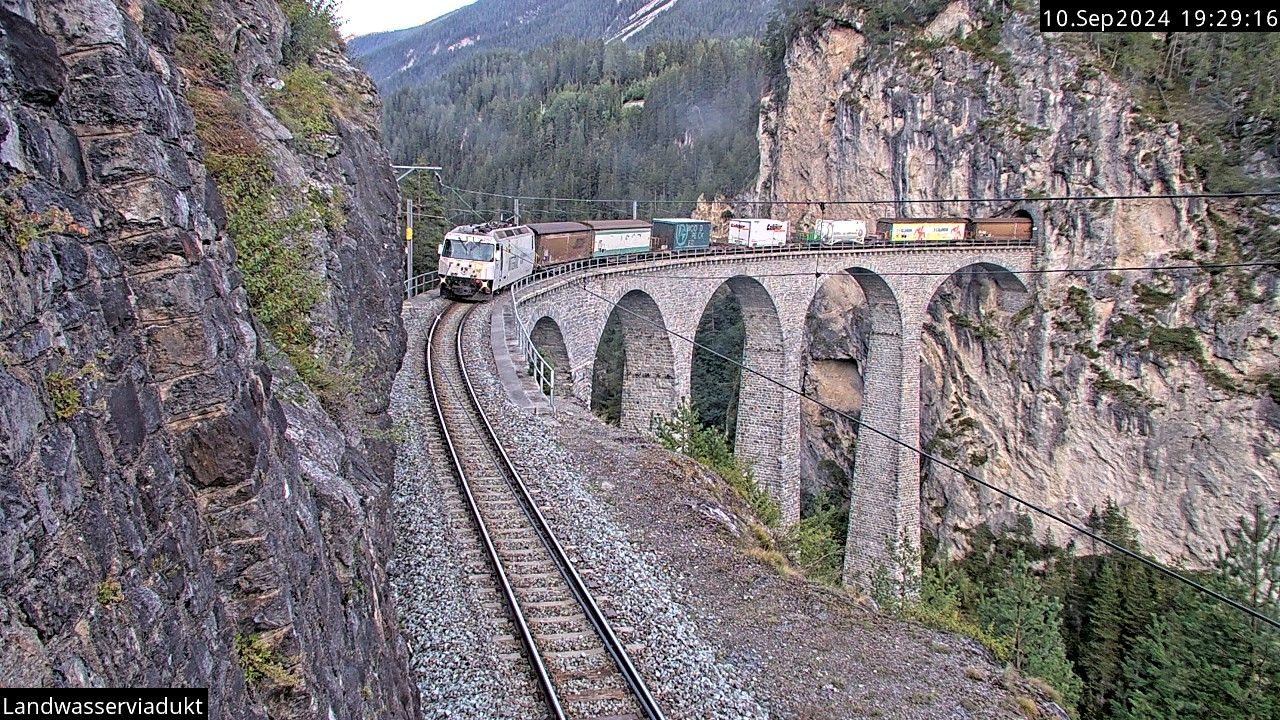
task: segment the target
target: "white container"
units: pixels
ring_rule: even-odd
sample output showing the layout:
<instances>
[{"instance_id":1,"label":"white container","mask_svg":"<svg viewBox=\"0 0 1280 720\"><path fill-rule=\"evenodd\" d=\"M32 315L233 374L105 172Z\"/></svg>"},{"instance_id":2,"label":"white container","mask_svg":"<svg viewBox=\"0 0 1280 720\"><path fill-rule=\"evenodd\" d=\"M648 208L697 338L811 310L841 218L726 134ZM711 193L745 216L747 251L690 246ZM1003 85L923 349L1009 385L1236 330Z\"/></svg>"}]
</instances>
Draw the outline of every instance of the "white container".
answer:
<instances>
[{"instance_id":1,"label":"white container","mask_svg":"<svg viewBox=\"0 0 1280 720\"><path fill-rule=\"evenodd\" d=\"M729 221L728 243L753 247L776 246L784 245L787 241L789 228L789 222L771 219L758 219L744 218Z\"/></svg>"},{"instance_id":2,"label":"white container","mask_svg":"<svg viewBox=\"0 0 1280 720\"><path fill-rule=\"evenodd\" d=\"M827 220L823 219L817 221L814 230L816 236L823 245L832 245L840 243L852 243L859 244L864 243L867 235L867 223L862 220Z\"/></svg>"}]
</instances>

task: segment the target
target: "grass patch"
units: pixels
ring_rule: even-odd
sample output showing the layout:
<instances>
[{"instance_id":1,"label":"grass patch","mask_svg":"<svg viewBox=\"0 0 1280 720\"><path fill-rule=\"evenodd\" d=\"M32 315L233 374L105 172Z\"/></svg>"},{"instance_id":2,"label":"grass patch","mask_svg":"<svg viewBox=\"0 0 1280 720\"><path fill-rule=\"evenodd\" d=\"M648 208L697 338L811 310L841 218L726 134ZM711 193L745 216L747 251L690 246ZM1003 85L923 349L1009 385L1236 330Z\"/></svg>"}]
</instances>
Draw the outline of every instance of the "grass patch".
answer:
<instances>
[{"instance_id":1,"label":"grass patch","mask_svg":"<svg viewBox=\"0 0 1280 720\"><path fill-rule=\"evenodd\" d=\"M1112 338L1127 341L1138 341L1146 338L1149 332L1147 323L1137 316L1129 314L1121 314L1110 323L1107 329L1107 335Z\"/></svg>"},{"instance_id":2,"label":"grass patch","mask_svg":"<svg viewBox=\"0 0 1280 720\"><path fill-rule=\"evenodd\" d=\"M952 316L952 321L955 327L970 330L981 339L990 340L999 340L1002 336L1000 330L984 316L980 315L976 320L965 314L958 313Z\"/></svg>"},{"instance_id":3,"label":"grass patch","mask_svg":"<svg viewBox=\"0 0 1280 720\"><path fill-rule=\"evenodd\" d=\"M98 585L96 593L96 599L99 605L106 607L110 607L122 601L124 596L121 584L116 578L108 578Z\"/></svg>"},{"instance_id":4,"label":"grass patch","mask_svg":"<svg viewBox=\"0 0 1280 720\"><path fill-rule=\"evenodd\" d=\"M268 92L267 99L270 107L284 125L313 153L323 154L328 152L329 144L324 137L334 135L336 129L330 114L333 109L332 74L325 71L319 71L308 65L300 65L289 70L282 79L284 86L281 90Z\"/></svg>"},{"instance_id":5,"label":"grass patch","mask_svg":"<svg viewBox=\"0 0 1280 720\"><path fill-rule=\"evenodd\" d=\"M1143 391L1116 378L1106 370L1094 365L1095 376L1091 381L1091 386L1097 394L1109 396L1128 406L1146 409L1152 408L1155 404Z\"/></svg>"},{"instance_id":6,"label":"grass patch","mask_svg":"<svg viewBox=\"0 0 1280 720\"><path fill-rule=\"evenodd\" d=\"M1161 326L1156 326L1149 332L1147 348L1157 354L1163 356L1189 355L1195 358L1200 358L1204 351L1196 330L1190 327L1168 328Z\"/></svg>"},{"instance_id":7,"label":"grass patch","mask_svg":"<svg viewBox=\"0 0 1280 720\"><path fill-rule=\"evenodd\" d=\"M234 641L237 658L247 683L254 686L266 685L283 688L296 688L299 684L299 679L284 668L285 659L278 651L271 647L259 633L247 634L237 634Z\"/></svg>"},{"instance_id":8,"label":"grass patch","mask_svg":"<svg viewBox=\"0 0 1280 720\"><path fill-rule=\"evenodd\" d=\"M1068 289L1067 298L1067 307L1071 309L1077 317L1082 328L1092 328L1095 321L1093 309L1094 301L1089 292L1083 288L1074 286Z\"/></svg>"},{"instance_id":9,"label":"grass patch","mask_svg":"<svg viewBox=\"0 0 1280 720\"><path fill-rule=\"evenodd\" d=\"M237 79L237 71L230 55L223 48L226 44L215 36L209 21L210 15L209 0L158 0L160 5L174 13L181 21L180 32L174 37L175 55L180 65L204 78L226 85L234 83Z\"/></svg>"},{"instance_id":10,"label":"grass patch","mask_svg":"<svg viewBox=\"0 0 1280 720\"><path fill-rule=\"evenodd\" d=\"M1145 313L1150 314L1168 307L1173 304L1175 297L1170 293L1140 282L1134 284L1134 294L1135 300Z\"/></svg>"},{"instance_id":11,"label":"grass patch","mask_svg":"<svg viewBox=\"0 0 1280 720\"><path fill-rule=\"evenodd\" d=\"M1030 318L1034 312L1036 307L1034 302L1028 304L1014 314L1011 318L1011 325L1016 326L1020 325Z\"/></svg>"},{"instance_id":12,"label":"grass patch","mask_svg":"<svg viewBox=\"0 0 1280 720\"><path fill-rule=\"evenodd\" d=\"M1003 49L1001 40L1004 18L999 12L989 12L984 14L985 24L973 30L955 43L957 47L971 54L976 58L987 62L1000 69L1006 82L1012 81L1011 55Z\"/></svg>"}]
</instances>

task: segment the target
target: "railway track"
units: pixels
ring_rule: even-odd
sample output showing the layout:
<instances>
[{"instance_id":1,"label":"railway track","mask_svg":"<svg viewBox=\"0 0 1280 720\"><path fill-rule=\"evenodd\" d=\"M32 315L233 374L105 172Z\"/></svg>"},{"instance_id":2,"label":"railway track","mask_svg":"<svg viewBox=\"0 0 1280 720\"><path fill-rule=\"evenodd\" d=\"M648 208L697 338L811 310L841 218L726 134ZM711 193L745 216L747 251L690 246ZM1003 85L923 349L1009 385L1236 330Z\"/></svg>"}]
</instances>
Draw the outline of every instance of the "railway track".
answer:
<instances>
[{"instance_id":1,"label":"railway track","mask_svg":"<svg viewBox=\"0 0 1280 720\"><path fill-rule=\"evenodd\" d=\"M626 648L571 563L496 436L473 390L462 355L462 331L471 308L452 304L436 319L428 336L426 366L434 407L458 481L464 505L469 509L500 590L507 603L520 645L548 707L547 716L559 720L666 720L626 652Z\"/></svg>"}]
</instances>

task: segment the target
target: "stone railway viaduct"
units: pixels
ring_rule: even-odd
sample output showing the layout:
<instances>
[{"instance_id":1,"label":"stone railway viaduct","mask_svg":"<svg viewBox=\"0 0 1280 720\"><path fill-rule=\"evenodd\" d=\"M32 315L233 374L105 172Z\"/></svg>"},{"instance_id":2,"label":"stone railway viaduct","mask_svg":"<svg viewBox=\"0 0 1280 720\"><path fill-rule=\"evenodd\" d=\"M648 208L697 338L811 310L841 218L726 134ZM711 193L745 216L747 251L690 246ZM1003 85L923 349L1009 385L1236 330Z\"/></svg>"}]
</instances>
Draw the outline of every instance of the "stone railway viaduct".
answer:
<instances>
[{"instance_id":1,"label":"stone railway viaduct","mask_svg":"<svg viewBox=\"0 0 1280 720\"><path fill-rule=\"evenodd\" d=\"M1032 246L987 247L845 248L667 258L649 262L585 268L530 285L517 293L517 308L538 347L552 358L560 376L558 392L566 391L589 404L597 347L610 314L618 311L624 332L625 362L622 396L622 426L647 432L651 413L668 414L690 393L693 345L661 329L693 339L712 294L725 283L740 302L745 326L744 364L795 389L801 387L807 313L825 274L847 272L859 283L869 305L872 336L863 373L865 399L860 421L918 447L920 408L920 345L927 308L941 284L955 273L978 271L992 274L1005 308L1015 311L1029 301L1025 285L1013 272L1032 270L1037 254ZM845 582L859 584L875 558L883 558L887 542L904 534L919 548L919 456L865 429L860 431L855 459L844 573ZM780 503L784 523L800 519L801 397L744 371L741 382L735 443L738 455L752 465L757 481Z\"/></svg>"}]
</instances>

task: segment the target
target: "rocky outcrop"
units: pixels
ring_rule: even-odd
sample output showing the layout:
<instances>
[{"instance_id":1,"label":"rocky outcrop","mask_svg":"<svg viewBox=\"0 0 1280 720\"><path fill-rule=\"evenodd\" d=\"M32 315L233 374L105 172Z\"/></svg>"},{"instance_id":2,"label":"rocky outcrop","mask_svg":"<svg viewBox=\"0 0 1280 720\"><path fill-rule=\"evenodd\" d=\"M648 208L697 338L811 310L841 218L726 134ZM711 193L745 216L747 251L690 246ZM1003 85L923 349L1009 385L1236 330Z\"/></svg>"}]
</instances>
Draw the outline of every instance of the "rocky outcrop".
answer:
<instances>
[{"instance_id":1,"label":"rocky outcrop","mask_svg":"<svg viewBox=\"0 0 1280 720\"><path fill-rule=\"evenodd\" d=\"M791 221L885 216L992 215L1023 211L1035 219L1045 267L1081 270L1025 278L1035 300L1027 310L1002 307L994 287L979 277L952 280L935 296L924 336L922 444L993 483L1080 521L1111 496L1128 512L1149 550L1196 564L1208 561L1224 527L1256 502L1272 502L1280 493L1280 454L1277 450L1280 351L1275 267L1204 270L1193 267L1250 258L1252 239L1280 215L1280 207L1246 208L1222 201L1164 200L1101 202L1042 201L962 203L908 202L944 198L1060 197L1074 195L1192 192L1201 187L1184 163L1178 124L1157 121L1068 38L1041 35L1031 19L1016 13L1006 18L983 2L949 4L925 30L889 41L858 31L859 12L847 6L830 12L815 32L800 32L787 49L783 79L767 104L761 128L762 169L756 194L763 200L890 200L872 205L799 205L789 208ZM962 549L965 531L984 521L1006 522L1022 511L947 470L925 464L922 479L926 530ZM846 335L847 315L826 313L834 319L818 336ZM1096 267L1194 266L1184 270L1107 272ZM1065 540L1061 529L1033 516L1039 530ZM862 338L853 338L842 356L857 359Z\"/></svg>"},{"instance_id":2,"label":"rocky outcrop","mask_svg":"<svg viewBox=\"0 0 1280 720\"><path fill-rule=\"evenodd\" d=\"M388 486L394 455L384 409L405 342L398 317L402 276L394 233L395 186L377 135L373 89L328 43L298 56L299 21L273 0L130 0L19 0L0 11L0 275L0 675L13 685L209 686L213 717L412 717L418 705L385 579L390 537ZM317 76L337 96L302 110L278 89ZM244 176L259 182L245 194Z\"/></svg>"}]
</instances>

